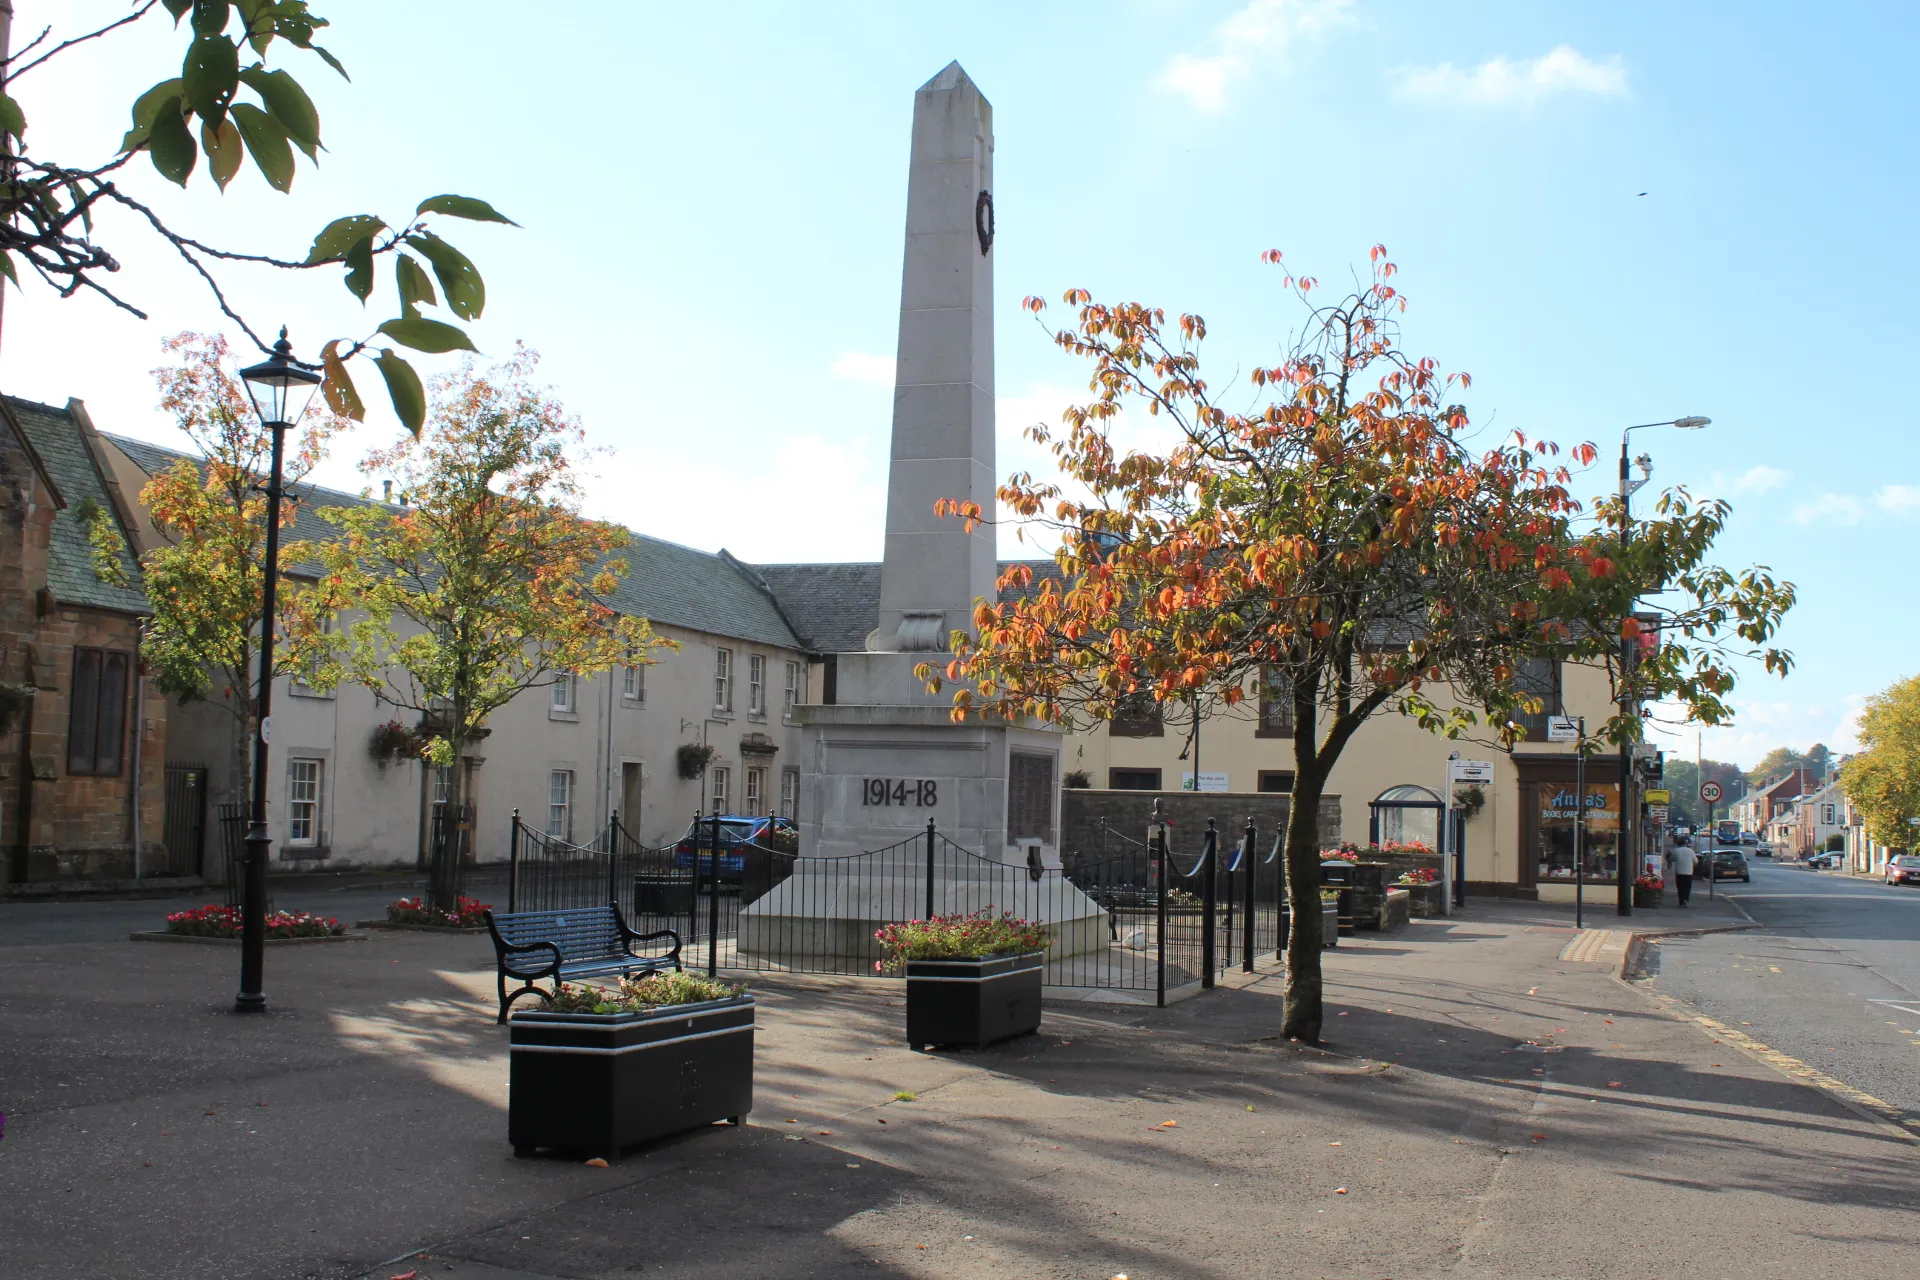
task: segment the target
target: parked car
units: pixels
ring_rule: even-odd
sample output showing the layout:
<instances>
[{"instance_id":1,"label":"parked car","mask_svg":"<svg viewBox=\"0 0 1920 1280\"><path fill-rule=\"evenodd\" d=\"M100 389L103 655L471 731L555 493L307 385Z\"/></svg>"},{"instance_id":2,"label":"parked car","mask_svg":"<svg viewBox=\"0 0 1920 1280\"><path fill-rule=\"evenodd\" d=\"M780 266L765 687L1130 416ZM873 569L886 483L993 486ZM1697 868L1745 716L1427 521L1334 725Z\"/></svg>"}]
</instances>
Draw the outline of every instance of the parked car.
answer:
<instances>
[{"instance_id":1,"label":"parked car","mask_svg":"<svg viewBox=\"0 0 1920 1280\"><path fill-rule=\"evenodd\" d=\"M1840 866L1842 855L1839 851L1810 854L1802 859L1803 865L1814 870L1836 869Z\"/></svg>"},{"instance_id":2,"label":"parked car","mask_svg":"<svg viewBox=\"0 0 1920 1280\"><path fill-rule=\"evenodd\" d=\"M795 824L783 817L762 817L722 815L718 880L724 883L739 883L745 872L745 846L750 843L768 847L790 844L798 836ZM674 867L680 870L694 869L696 848L699 855L697 879L713 877L713 852L711 846L711 817L695 819L674 847Z\"/></svg>"},{"instance_id":3,"label":"parked car","mask_svg":"<svg viewBox=\"0 0 1920 1280\"><path fill-rule=\"evenodd\" d=\"M1705 855L1700 874L1715 881L1732 879L1750 883L1750 869L1743 851L1737 847L1715 849Z\"/></svg>"},{"instance_id":4,"label":"parked car","mask_svg":"<svg viewBox=\"0 0 1920 1280\"><path fill-rule=\"evenodd\" d=\"M1742 832L1740 839L1740 844L1747 846L1756 846L1759 842L1758 836L1754 833L1750 832Z\"/></svg>"},{"instance_id":5,"label":"parked car","mask_svg":"<svg viewBox=\"0 0 1920 1280\"><path fill-rule=\"evenodd\" d=\"M1885 874L1885 883L1890 885L1911 883L1920 884L1920 856L1912 855L1900 855L1889 858Z\"/></svg>"}]
</instances>

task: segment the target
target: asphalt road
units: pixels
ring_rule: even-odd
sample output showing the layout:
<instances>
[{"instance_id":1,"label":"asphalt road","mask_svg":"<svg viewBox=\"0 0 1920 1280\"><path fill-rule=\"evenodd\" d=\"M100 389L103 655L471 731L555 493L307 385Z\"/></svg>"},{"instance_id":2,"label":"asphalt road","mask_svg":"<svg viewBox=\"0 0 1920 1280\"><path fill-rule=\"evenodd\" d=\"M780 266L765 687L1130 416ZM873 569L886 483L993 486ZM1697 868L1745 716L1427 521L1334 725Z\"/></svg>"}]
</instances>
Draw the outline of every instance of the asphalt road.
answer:
<instances>
[{"instance_id":1,"label":"asphalt road","mask_svg":"<svg viewBox=\"0 0 1920 1280\"><path fill-rule=\"evenodd\" d=\"M1879 882L1752 859L1752 884L1723 883L1717 887L1764 927L1758 930L1663 941L1658 947L1654 986L1826 1073L1920 1118L1920 886L1887 887Z\"/></svg>"}]
</instances>

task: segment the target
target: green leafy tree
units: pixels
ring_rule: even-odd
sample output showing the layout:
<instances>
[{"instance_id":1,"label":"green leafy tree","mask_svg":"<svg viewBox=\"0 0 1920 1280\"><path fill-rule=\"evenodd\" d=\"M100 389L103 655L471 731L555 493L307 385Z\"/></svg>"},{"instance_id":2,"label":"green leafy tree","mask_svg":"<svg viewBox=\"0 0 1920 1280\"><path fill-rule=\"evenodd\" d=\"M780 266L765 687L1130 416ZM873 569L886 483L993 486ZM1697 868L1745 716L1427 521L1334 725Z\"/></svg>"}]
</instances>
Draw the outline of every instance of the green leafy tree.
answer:
<instances>
[{"instance_id":1,"label":"green leafy tree","mask_svg":"<svg viewBox=\"0 0 1920 1280\"><path fill-rule=\"evenodd\" d=\"M438 382L428 431L368 460L368 471L390 474L412 501L401 511L373 504L328 508L323 514L339 528L339 537L315 547L320 582L295 598L294 635L310 655L305 674L319 688L357 681L396 705L422 713L430 730L425 756L438 765L454 765L486 730L488 717L523 691L647 660L662 643L644 619L621 614L604 602L627 566L615 553L627 542L625 530L581 516L578 478L569 450L581 444L583 434L558 401L531 381L537 358L523 348L511 362L483 372L471 364ZM463 769L452 769L449 801L462 803ZM326 619L355 619L329 634Z\"/></svg>"},{"instance_id":2,"label":"green leafy tree","mask_svg":"<svg viewBox=\"0 0 1920 1280\"><path fill-rule=\"evenodd\" d=\"M1284 855L1291 916L1283 1033L1317 1041L1322 1028L1318 811L1330 773L1359 728L1373 715L1402 713L1436 734L1516 740L1520 713L1546 710L1523 682L1523 663L1538 656L1607 668L1630 710L1589 729L1613 744L1641 738L1641 701L1679 703L1698 723L1725 723L1736 655L1784 673L1792 658L1771 643L1794 592L1759 569L1736 575L1707 560L1728 508L1671 491L1624 539L1619 501L1604 498L1589 518L1553 445L1514 435L1506 444L1470 445L1468 411L1454 398L1469 382L1399 347L1394 267L1376 246L1372 283L1336 304L1312 306L1309 279L1288 280L1309 311L1304 333L1273 367L1256 368L1219 398L1200 364L1205 321L1139 304L1097 305L1083 289L1067 293L1078 320L1053 335L1060 348L1091 363L1091 400L1066 411L1060 435L1041 425L1028 434L1053 448L1062 478L1010 477L998 495L1011 512L1058 538L1058 583L1013 565L1001 585L1025 589L1012 600L976 604L974 635L959 631L945 673L921 666L931 688L955 681L954 714L1078 723L1107 719L1144 693L1163 704L1212 698L1233 706L1259 693L1293 710L1294 783ZM1173 438L1160 452L1123 448L1111 431L1125 410L1143 410ZM972 523L985 518L978 506L944 499L936 509ZM1638 621L1640 597L1659 599L1657 631ZM1569 456L1587 466L1597 451L1581 444Z\"/></svg>"},{"instance_id":3,"label":"green leafy tree","mask_svg":"<svg viewBox=\"0 0 1920 1280\"><path fill-rule=\"evenodd\" d=\"M154 371L163 407L201 455L200 463L184 460L148 481L140 498L163 541L145 552L142 566L153 615L142 650L159 690L186 700L203 700L224 707L234 719L232 774L244 796L251 766L249 746L256 705L257 661L267 517L262 483L270 462L271 438L252 411L223 337L183 333L165 343L177 363ZM302 502L297 482L323 457L328 439L347 424L330 413L312 412L303 421L290 450L284 471L293 485L281 512L282 529L291 528ZM283 563L297 563L300 548L288 545Z\"/></svg>"},{"instance_id":4,"label":"green leafy tree","mask_svg":"<svg viewBox=\"0 0 1920 1280\"><path fill-rule=\"evenodd\" d=\"M1775 747L1761 758L1744 776L1751 787L1758 787L1773 779L1790 772L1806 763L1808 758L1791 747Z\"/></svg>"},{"instance_id":5,"label":"green leafy tree","mask_svg":"<svg viewBox=\"0 0 1920 1280\"><path fill-rule=\"evenodd\" d=\"M1907 820L1920 816L1920 676L1904 678L1869 698L1858 719L1861 750L1848 758L1839 771L1844 792L1864 816L1867 833L1877 842L1897 848L1912 847L1915 835Z\"/></svg>"},{"instance_id":6,"label":"green leafy tree","mask_svg":"<svg viewBox=\"0 0 1920 1280\"><path fill-rule=\"evenodd\" d=\"M303 255L282 256L211 244L171 225L137 194L134 162L143 155L163 180L185 187L200 170L223 192L248 160L271 187L286 193L295 181L299 154L317 165L322 146L320 114L291 70L268 63L284 54L308 53L345 78L345 67L314 38L329 24L302 0L139 0L128 15L102 28L57 39L51 25L7 59L0 90L0 272L15 284L36 278L62 298L87 290L144 319L147 313L104 282L119 266L115 251L96 237L95 211L113 206L125 210L194 268L225 315L264 353L270 344L227 300L220 274L241 263L293 271L343 269L343 284L364 303L372 296L383 263L389 267L398 311L366 333L329 340L320 351L326 401L335 413L359 421L365 412L348 363L363 356L377 366L399 419L416 434L425 418L425 394L419 374L390 344L432 354L474 349L460 325L421 314L422 306L437 306L458 321L478 320L485 306L485 286L475 264L438 233L443 218L511 223L484 200L449 194L427 197L405 218L391 221L369 212L338 217L319 230ZM135 86L101 84L98 92L131 94L130 126L115 148L103 140L104 157L80 161L39 155L29 146L33 74L53 63L68 76L86 74L68 66L77 49L160 15L171 15L185 45L178 71L135 94ZM0 7L0 55L9 49L11 11Z\"/></svg>"}]
</instances>

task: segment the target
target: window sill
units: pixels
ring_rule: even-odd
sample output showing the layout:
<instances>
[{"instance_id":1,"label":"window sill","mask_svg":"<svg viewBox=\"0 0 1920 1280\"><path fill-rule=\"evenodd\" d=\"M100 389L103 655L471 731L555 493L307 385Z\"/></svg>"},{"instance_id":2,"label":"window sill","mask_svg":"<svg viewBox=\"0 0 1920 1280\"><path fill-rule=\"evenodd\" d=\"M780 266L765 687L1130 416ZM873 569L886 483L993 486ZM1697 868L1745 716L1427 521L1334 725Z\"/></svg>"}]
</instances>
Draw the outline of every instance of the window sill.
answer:
<instances>
[{"instance_id":1,"label":"window sill","mask_svg":"<svg viewBox=\"0 0 1920 1280\"><path fill-rule=\"evenodd\" d=\"M550 708L548 714L549 721L578 723L580 719L579 713L572 711L565 711Z\"/></svg>"},{"instance_id":2,"label":"window sill","mask_svg":"<svg viewBox=\"0 0 1920 1280\"><path fill-rule=\"evenodd\" d=\"M1291 728L1283 730L1260 727L1256 727L1254 736L1259 739L1282 740L1292 740L1295 736L1295 731Z\"/></svg>"}]
</instances>

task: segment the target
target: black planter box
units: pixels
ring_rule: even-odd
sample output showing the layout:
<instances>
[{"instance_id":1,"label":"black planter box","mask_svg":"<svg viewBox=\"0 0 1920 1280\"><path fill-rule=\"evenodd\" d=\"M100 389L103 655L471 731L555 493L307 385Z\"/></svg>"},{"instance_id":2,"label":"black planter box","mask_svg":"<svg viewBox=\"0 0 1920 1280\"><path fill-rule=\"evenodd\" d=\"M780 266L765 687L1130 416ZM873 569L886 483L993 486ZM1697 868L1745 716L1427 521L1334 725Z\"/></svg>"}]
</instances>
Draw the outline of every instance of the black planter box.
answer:
<instances>
[{"instance_id":1,"label":"black planter box","mask_svg":"<svg viewBox=\"0 0 1920 1280\"><path fill-rule=\"evenodd\" d=\"M907 965L907 1042L910 1048L944 1045L979 1047L1012 1036L1034 1032L1040 1024L1045 965L1044 951L971 960L908 960Z\"/></svg>"},{"instance_id":2,"label":"black planter box","mask_svg":"<svg viewBox=\"0 0 1920 1280\"><path fill-rule=\"evenodd\" d=\"M1339 925L1338 904L1333 902L1322 902L1322 948L1337 947L1340 930ZM1290 929L1290 908L1282 905L1278 910L1278 925L1276 951L1283 953L1288 945Z\"/></svg>"},{"instance_id":3,"label":"black planter box","mask_svg":"<svg viewBox=\"0 0 1920 1280\"><path fill-rule=\"evenodd\" d=\"M516 1011L510 1021L509 1140L517 1156L544 1148L607 1158L633 1145L726 1120L739 1125L751 1109L755 1002L749 994L724 1000L664 1007L645 1013L592 1014Z\"/></svg>"},{"instance_id":4,"label":"black planter box","mask_svg":"<svg viewBox=\"0 0 1920 1280\"><path fill-rule=\"evenodd\" d=\"M661 873L642 873L634 876L633 889L633 916L685 916L693 910L693 890L692 873L665 872Z\"/></svg>"}]
</instances>

